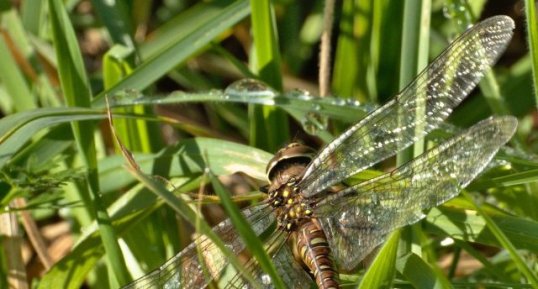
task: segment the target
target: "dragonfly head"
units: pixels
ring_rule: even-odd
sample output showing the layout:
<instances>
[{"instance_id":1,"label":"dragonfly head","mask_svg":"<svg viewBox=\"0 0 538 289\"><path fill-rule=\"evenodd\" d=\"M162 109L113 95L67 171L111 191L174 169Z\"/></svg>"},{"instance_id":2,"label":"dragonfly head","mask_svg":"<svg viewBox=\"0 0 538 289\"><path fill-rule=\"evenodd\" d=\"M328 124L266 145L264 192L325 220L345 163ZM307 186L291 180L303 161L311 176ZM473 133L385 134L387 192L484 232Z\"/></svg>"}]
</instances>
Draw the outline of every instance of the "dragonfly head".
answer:
<instances>
[{"instance_id":1,"label":"dragonfly head","mask_svg":"<svg viewBox=\"0 0 538 289\"><path fill-rule=\"evenodd\" d=\"M303 199L300 193L299 184L305 169L315 155L315 151L311 148L305 145L298 143L291 143L278 151L267 165L266 171L270 184L267 190L269 197L268 201L275 209L277 216L279 227L287 231L291 231L297 228L298 224L309 218L312 213L310 207Z\"/></svg>"},{"instance_id":2,"label":"dragonfly head","mask_svg":"<svg viewBox=\"0 0 538 289\"><path fill-rule=\"evenodd\" d=\"M295 142L289 144L278 151L268 163L266 169L266 174L268 179L271 183L279 181L283 183L287 182L290 178L298 178L304 169L311 161L315 154L314 150L306 145ZM297 170L301 170L298 176L297 174ZM288 176L284 180L284 176Z\"/></svg>"}]
</instances>

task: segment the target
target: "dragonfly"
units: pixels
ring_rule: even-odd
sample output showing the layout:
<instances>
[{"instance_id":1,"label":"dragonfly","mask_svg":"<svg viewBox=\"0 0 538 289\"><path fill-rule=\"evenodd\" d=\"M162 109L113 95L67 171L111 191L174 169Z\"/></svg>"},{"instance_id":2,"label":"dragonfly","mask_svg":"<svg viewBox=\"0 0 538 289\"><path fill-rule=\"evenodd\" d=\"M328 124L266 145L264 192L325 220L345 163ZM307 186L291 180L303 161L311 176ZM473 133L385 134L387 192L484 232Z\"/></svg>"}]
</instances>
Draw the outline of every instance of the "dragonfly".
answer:
<instances>
[{"instance_id":1,"label":"dragonfly","mask_svg":"<svg viewBox=\"0 0 538 289\"><path fill-rule=\"evenodd\" d=\"M500 15L489 18L473 26L456 39L404 89L391 100L352 126L317 153L304 144L292 143L277 152L267 166L269 184L266 188L267 197L256 205L243 209L242 213L257 236L262 239L280 278L291 288L339 289L338 272L349 272L357 268L362 260L384 241L389 233L404 226L418 222L424 217L424 211L441 204L454 197L485 169L497 152L514 135L518 120L511 116L499 116L485 119L403 165L379 176L347 186L345 180L396 154L437 128L475 87L487 70L494 64L506 47L513 33L514 23L510 17ZM125 289L146 288L171 288L194 289L204 288L220 279L230 266L228 259L208 237L202 235L158 269L124 287ZM243 269L259 284L251 284L242 273L234 273L220 288L274 288L271 279L248 253L244 242L228 219L214 227L213 231L236 256L247 256Z\"/></svg>"}]
</instances>

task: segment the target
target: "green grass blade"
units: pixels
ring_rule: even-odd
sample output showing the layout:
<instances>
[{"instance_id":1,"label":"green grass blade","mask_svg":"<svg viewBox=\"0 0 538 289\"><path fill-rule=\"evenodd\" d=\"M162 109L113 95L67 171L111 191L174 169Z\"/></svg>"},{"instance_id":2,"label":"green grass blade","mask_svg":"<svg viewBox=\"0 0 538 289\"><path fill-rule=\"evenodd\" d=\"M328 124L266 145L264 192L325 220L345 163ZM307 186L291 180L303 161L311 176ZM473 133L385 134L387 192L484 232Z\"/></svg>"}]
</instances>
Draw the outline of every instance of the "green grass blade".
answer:
<instances>
[{"instance_id":1,"label":"green grass blade","mask_svg":"<svg viewBox=\"0 0 538 289\"><path fill-rule=\"evenodd\" d=\"M36 105L33 101L33 96L30 89L23 76L18 66L15 62L7 46L5 41L0 41L0 78L2 78L6 91L12 97L13 106L16 111L23 111L32 109L36 107Z\"/></svg>"},{"instance_id":2,"label":"green grass blade","mask_svg":"<svg viewBox=\"0 0 538 289\"><path fill-rule=\"evenodd\" d=\"M510 255L512 260L521 273L526 277L528 282L532 285L533 288L538 288L538 277L535 272L534 274L522 258L517 251L515 246L513 244L497 224L487 213L483 211L482 207L473 202L470 196L465 192L462 193L468 201L472 204L474 208L484 219L486 224L488 228L492 233L505 250L507 250Z\"/></svg>"},{"instance_id":3,"label":"green grass blade","mask_svg":"<svg viewBox=\"0 0 538 289\"><path fill-rule=\"evenodd\" d=\"M77 245L65 256L54 265L43 277L39 284L39 289L59 288L74 289L80 288L84 283L90 271L95 268L98 262L102 257L105 252L102 241L99 234L101 232L95 221L86 227L82 235L77 241ZM122 234L154 211L160 204L155 201L155 196L146 191L139 193L141 186L138 186L127 192L110 207L110 211L115 221L114 225L117 230L118 234ZM121 170L126 171L123 166Z\"/></svg>"},{"instance_id":4,"label":"green grass blade","mask_svg":"<svg viewBox=\"0 0 538 289\"><path fill-rule=\"evenodd\" d=\"M117 134L127 148L132 151L143 152L149 152L153 151L153 147L159 146L160 136L158 130L158 125L153 124L141 119L136 120L128 119L119 119L114 123ZM114 45L105 55L103 61L103 79L105 88L111 87L133 72L133 66L135 56L133 49L122 45ZM118 112L127 113L136 113L140 115L144 115L148 114L149 109L141 106L131 106L118 109Z\"/></svg>"},{"instance_id":5,"label":"green grass blade","mask_svg":"<svg viewBox=\"0 0 538 289\"><path fill-rule=\"evenodd\" d=\"M489 259L476 249L469 243L458 240L455 240L457 247L463 249L482 264L485 270L493 276L497 276L501 280L506 280L508 283L510 280L502 270L502 268L499 268L492 263Z\"/></svg>"},{"instance_id":6,"label":"green grass blade","mask_svg":"<svg viewBox=\"0 0 538 289\"><path fill-rule=\"evenodd\" d=\"M414 78L419 72L427 66L428 60L429 39L431 4L431 0L414 0L405 2L404 7L403 27L402 36L400 72L399 87L400 90L404 89ZM405 150L397 154L397 164L400 165L406 163L423 152L424 148L424 141L422 140L414 143L413 147ZM416 113L416 118L423 118L425 108L418 107ZM417 99L425 92L416 91ZM415 130L419 131L424 128L418 126Z\"/></svg>"},{"instance_id":7,"label":"green grass blade","mask_svg":"<svg viewBox=\"0 0 538 289\"><path fill-rule=\"evenodd\" d=\"M259 238L255 234L249 223L244 218L235 204L223 186L214 175L210 172L210 180L215 192L220 198L221 202L228 214L228 216L243 239L247 247L259 263L260 267L267 273L268 273L275 288L282 289L286 288L286 287L278 274L275 267L264 248Z\"/></svg>"},{"instance_id":8,"label":"green grass blade","mask_svg":"<svg viewBox=\"0 0 538 289\"><path fill-rule=\"evenodd\" d=\"M419 72L427 66L428 60L431 2L431 0L414 0L404 2L402 37L400 60L399 81L399 89L402 90L410 83ZM413 256L418 255L423 255L423 251L412 244L418 242L420 233L420 227L416 224L415 227L403 229L399 254L410 254L414 252ZM415 142L412 147L403 150L397 154L396 161L397 166L404 164L421 154L424 150L424 140L422 139ZM425 118L425 105L416 107L418 108L411 113L415 114L415 118L420 119ZM415 91L417 100L423 98L425 92L421 91ZM415 130L418 132L423 131L424 126L417 126Z\"/></svg>"},{"instance_id":9,"label":"green grass blade","mask_svg":"<svg viewBox=\"0 0 538 289\"><path fill-rule=\"evenodd\" d=\"M332 82L332 87L334 95L346 96L350 97L355 96L359 99L366 99L366 96L356 96L355 90L355 86L359 83L358 76L361 70L360 53L363 49L358 50L358 46L365 40L356 39L355 21L358 21L363 28L364 24L359 18L362 16L354 14L359 5L366 5L367 1L362 1L357 4L356 1L344 1L342 4L342 16L339 24L340 30L335 51L335 55Z\"/></svg>"},{"instance_id":10,"label":"green grass blade","mask_svg":"<svg viewBox=\"0 0 538 289\"><path fill-rule=\"evenodd\" d=\"M91 93L88 79L76 37L67 14L62 3L55 0L48 0L51 17L51 23L58 67L63 94L68 105L72 106L89 107L90 105Z\"/></svg>"},{"instance_id":11,"label":"green grass blade","mask_svg":"<svg viewBox=\"0 0 538 289\"><path fill-rule=\"evenodd\" d=\"M76 143L87 168L86 175L87 187L83 187L79 192L80 198L89 212L100 223L101 236L107 255L107 259L110 265L110 270L119 284L125 284L131 279L126 267L116 234L101 198L99 179L97 171L97 155L94 140L94 124L87 122L85 123L72 123ZM68 105L72 106L91 107L91 91L76 36L62 2L58 0L49 0L50 17L58 67L62 91Z\"/></svg>"},{"instance_id":12,"label":"green grass blade","mask_svg":"<svg viewBox=\"0 0 538 289\"><path fill-rule=\"evenodd\" d=\"M40 26L42 23L43 7L44 1L40 0L30 0L22 2L21 11L21 16L25 29L35 35L39 35Z\"/></svg>"},{"instance_id":13,"label":"green grass blade","mask_svg":"<svg viewBox=\"0 0 538 289\"><path fill-rule=\"evenodd\" d=\"M525 9L527 29L527 38L529 49L530 54L532 61L532 75L535 100L535 105L538 105L538 22L536 16L535 2L531 0L525 0Z\"/></svg>"},{"instance_id":14,"label":"green grass blade","mask_svg":"<svg viewBox=\"0 0 538 289\"><path fill-rule=\"evenodd\" d=\"M488 245L498 247L502 246L487 226L485 220L474 211L470 202L456 199L450 202L458 203L459 208L444 206L432 209L427 216L425 230L436 235L447 236L456 239L468 242L474 242ZM522 217L516 217L485 207L486 212L494 221L499 226L502 231L517 248L533 251L538 251L538 222Z\"/></svg>"},{"instance_id":15,"label":"green grass blade","mask_svg":"<svg viewBox=\"0 0 538 289\"><path fill-rule=\"evenodd\" d=\"M395 266L398 249L398 246L400 238L400 230L391 233L377 255L357 288L363 289L364 288L391 288L396 270Z\"/></svg>"},{"instance_id":16,"label":"green grass blade","mask_svg":"<svg viewBox=\"0 0 538 289\"><path fill-rule=\"evenodd\" d=\"M271 2L267 0L260 0L256 1L250 1L251 8L252 30L254 41L254 49L252 63L253 68L262 80L278 91L282 91L282 78L280 70L280 54L278 48L278 41L276 35L276 30Z\"/></svg>"},{"instance_id":17,"label":"green grass blade","mask_svg":"<svg viewBox=\"0 0 538 289\"><path fill-rule=\"evenodd\" d=\"M420 289L439 288L452 288L450 282L432 266L424 261L421 257L413 253L411 253L398 260L396 265L400 273L412 284L414 288Z\"/></svg>"},{"instance_id":18,"label":"green grass blade","mask_svg":"<svg viewBox=\"0 0 538 289\"><path fill-rule=\"evenodd\" d=\"M21 37L22 29L20 21L14 9L10 9L2 14L2 20L6 22L8 29L2 33L0 41L0 79L2 79L2 83L5 87L7 92L11 97L15 111L23 111L33 109L37 107L30 85L26 80L20 66L16 63L15 58L10 48L21 57L25 54L24 50L29 45L19 42L24 42L25 37ZM17 46L18 42L23 47Z\"/></svg>"},{"instance_id":19,"label":"green grass blade","mask_svg":"<svg viewBox=\"0 0 538 289\"><path fill-rule=\"evenodd\" d=\"M186 10L179 13L159 27L150 34L150 38L146 41L140 44L139 50L142 59L146 60L154 57L176 43L181 41L190 34L194 33L198 30L203 30L207 22L221 15L235 0L217 0L213 1L201 1ZM242 13L244 12L236 11Z\"/></svg>"},{"instance_id":20,"label":"green grass blade","mask_svg":"<svg viewBox=\"0 0 538 289\"><path fill-rule=\"evenodd\" d=\"M282 78L280 70L280 56L276 34L275 21L270 0L251 0L250 3L252 12L251 14L252 30L254 42L254 50L250 60L253 71L259 75L259 78L267 83L276 90L282 91ZM277 109L268 107L255 107L250 107L250 117L251 121L250 134L250 144L256 147L262 148L269 151L275 151L289 140L289 134L287 118L285 114Z\"/></svg>"},{"instance_id":21,"label":"green grass blade","mask_svg":"<svg viewBox=\"0 0 538 289\"><path fill-rule=\"evenodd\" d=\"M334 68L332 80L332 87L335 95L344 98L351 98L363 101L374 101L378 100L379 83L378 74L381 62L385 60L383 49L388 47L384 39L386 32L383 28L383 22L390 12L389 7L397 7L400 3L389 3L385 1L344 1L339 24L340 29L335 50ZM390 23L394 23L393 18ZM385 83L381 85L387 87Z\"/></svg>"},{"instance_id":22,"label":"green grass blade","mask_svg":"<svg viewBox=\"0 0 538 289\"><path fill-rule=\"evenodd\" d=\"M136 178L150 190L162 199L181 216L191 224L196 224L198 230L212 241L221 251L224 255L228 257L228 261L236 268L242 268L243 266L236 256L234 254L223 242L203 219L199 217L193 209L183 200L177 197L171 192L166 189L163 184L137 170L130 168L130 171L133 175ZM248 272L244 271L242 273L243 277L253 284L257 284L256 280Z\"/></svg>"},{"instance_id":23,"label":"green grass blade","mask_svg":"<svg viewBox=\"0 0 538 289\"><path fill-rule=\"evenodd\" d=\"M499 177L491 178L492 182L498 186L503 186L505 187L525 184L529 184L538 182L538 169L531 169L533 170L528 170L507 175Z\"/></svg>"},{"instance_id":24,"label":"green grass blade","mask_svg":"<svg viewBox=\"0 0 538 289\"><path fill-rule=\"evenodd\" d=\"M157 159L168 164L169 176L199 175L203 173L206 167L210 168L212 172L218 175L229 175L240 172L260 181L266 180L265 167L272 155L261 150L240 144L222 140L198 137L193 139L188 139L180 142L172 148L166 148L155 154L146 154L134 153L134 157L143 171L151 171ZM99 167L100 172L103 185L103 192L110 192L118 190L128 185L134 181L131 175L124 171L124 163L119 156L111 156L101 161ZM179 163L179 165L169 165Z\"/></svg>"},{"instance_id":25,"label":"green grass blade","mask_svg":"<svg viewBox=\"0 0 538 289\"><path fill-rule=\"evenodd\" d=\"M268 106L276 106L290 112L298 112L301 116L300 121L305 118L308 113L315 111L320 115L345 122L351 123L359 120L365 116L372 110L371 106L365 106L357 105L354 101L349 102L339 99L330 97L318 98L306 97L304 98L283 94L262 93L234 92L228 89L224 91L213 90L209 92L190 93L181 91L172 92L168 95L160 97L144 96L140 94L126 91L111 97L111 107L139 105L168 105L184 103L201 102L214 102L218 104L224 102L232 103L253 104Z\"/></svg>"},{"instance_id":26,"label":"green grass blade","mask_svg":"<svg viewBox=\"0 0 538 289\"><path fill-rule=\"evenodd\" d=\"M132 23L126 2L124 1L113 1L113 2L101 0L91 0L94 10L104 24L108 31L110 36L115 44L121 44L133 49L136 48L132 36Z\"/></svg>"},{"instance_id":27,"label":"green grass blade","mask_svg":"<svg viewBox=\"0 0 538 289\"><path fill-rule=\"evenodd\" d=\"M28 141L42 130L58 124L74 121L102 119L105 115L101 111L81 108L47 108L32 111L24 112L8 116L0 119L0 150L2 153L0 156L0 168L4 167Z\"/></svg>"}]
</instances>

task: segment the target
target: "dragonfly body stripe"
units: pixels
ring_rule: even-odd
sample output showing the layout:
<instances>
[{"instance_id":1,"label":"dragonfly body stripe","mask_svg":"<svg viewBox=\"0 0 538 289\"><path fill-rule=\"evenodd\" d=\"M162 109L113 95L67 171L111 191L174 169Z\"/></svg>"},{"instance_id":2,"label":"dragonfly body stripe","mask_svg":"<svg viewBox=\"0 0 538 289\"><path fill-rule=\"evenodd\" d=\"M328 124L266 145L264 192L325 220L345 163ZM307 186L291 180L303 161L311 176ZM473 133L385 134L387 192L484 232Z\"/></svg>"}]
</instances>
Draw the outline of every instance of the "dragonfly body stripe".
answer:
<instances>
[{"instance_id":1,"label":"dragonfly body stripe","mask_svg":"<svg viewBox=\"0 0 538 289\"><path fill-rule=\"evenodd\" d=\"M334 268L333 262L330 256L330 249L325 235L318 222L314 220L302 224L298 230L296 246L300 248L299 252L302 252L301 259L311 272L315 279L317 285L319 289L339 288L336 272Z\"/></svg>"}]
</instances>

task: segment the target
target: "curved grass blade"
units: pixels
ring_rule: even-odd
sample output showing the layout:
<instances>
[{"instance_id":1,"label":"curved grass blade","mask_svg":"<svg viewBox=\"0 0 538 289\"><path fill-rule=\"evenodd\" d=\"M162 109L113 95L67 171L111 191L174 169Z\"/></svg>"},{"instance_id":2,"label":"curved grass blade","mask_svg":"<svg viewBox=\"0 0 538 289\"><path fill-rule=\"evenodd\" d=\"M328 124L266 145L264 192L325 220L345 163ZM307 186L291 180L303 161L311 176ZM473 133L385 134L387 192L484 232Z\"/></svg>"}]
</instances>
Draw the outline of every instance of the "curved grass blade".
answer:
<instances>
[{"instance_id":1,"label":"curved grass blade","mask_svg":"<svg viewBox=\"0 0 538 289\"><path fill-rule=\"evenodd\" d=\"M25 144L29 140L42 130L58 124L76 121L103 119L105 116L101 110L80 108L63 108L46 108L24 112L8 116L0 120L0 168L6 165L12 158Z\"/></svg>"},{"instance_id":2,"label":"curved grass blade","mask_svg":"<svg viewBox=\"0 0 538 289\"><path fill-rule=\"evenodd\" d=\"M220 198L222 204L226 210L231 221L241 236L244 240L246 245L250 252L254 255L260 266L271 277L271 281L276 289L282 289L286 288L282 280L279 276L274 265L271 261L260 240L256 236L249 223L247 223L237 207L228 194L220 183L210 171L209 175L212 185L216 193Z\"/></svg>"},{"instance_id":3,"label":"curved grass blade","mask_svg":"<svg viewBox=\"0 0 538 289\"><path fill-rule=\"evenodd\" d=\"M194 212L190 206L182 199L178 198L164 187L161 183L139 171L129 166L129 171L142 183L150 190L161 198L183 218L192 224L196 224L201 233L208 237L220 250L224 255L228 257L228 261L236 268L242 268L242 264L229 248L219 238L209 225ZM257 281L247 272L243 272L239 271L243 274L243 277L253 284L257 284Z\"/></svg>"},{"instance_id":4,"label":"curved grass blade","mask_svg":"<svg viewBox=\"0 0 538 289\"><path fill-rule=\"evenodd\" d=\"M397 230L390 235L371 265L368 269L361 282L357 288L363 289L364 288L392 288L392 284L396 270L394 264L395 264L398 250L398 245L400 237L400 230Z\"/></svg>"},{"instance_id":5,"label":"curved grass blade","mask_svg":"<svg viewBox=\"0 0 538 289\"><path fill-rule=\"evenodd\" d=\"M373 106L359 103L358 101L327 97L321 98L308 95L296 95L292 93L279 94L268 91L265 93L257 93L246 91L235 93L231 93L230 88L224 91L218 90L213 90L208 92L196 93L177 91L165 96L145 96L139 93L131 91L124 91L120 92L111 98L111 107L119 106L146 105L163 105L196 102L224 102L250 104L256 104L270 106L277 106L287 111L294 112L298 112L302 115L314 112L320 115L347 122L354 122L364 117L372 110Z\"/></svg>"}]
</instances>

